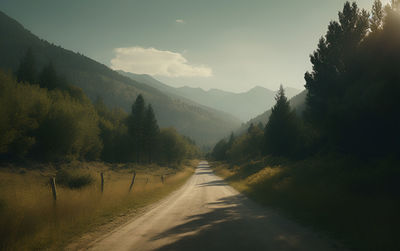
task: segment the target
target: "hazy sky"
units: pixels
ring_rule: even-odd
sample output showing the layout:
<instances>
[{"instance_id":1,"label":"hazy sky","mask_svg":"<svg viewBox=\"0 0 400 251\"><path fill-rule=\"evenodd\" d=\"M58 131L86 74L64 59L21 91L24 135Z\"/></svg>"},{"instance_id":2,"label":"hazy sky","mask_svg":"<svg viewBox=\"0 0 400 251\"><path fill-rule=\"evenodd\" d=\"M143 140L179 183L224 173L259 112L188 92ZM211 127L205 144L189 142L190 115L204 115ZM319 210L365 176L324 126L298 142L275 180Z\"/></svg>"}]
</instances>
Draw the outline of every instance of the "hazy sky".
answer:
<instances>
[{"instance_id":1,"label":"hazy sky","mask_svg":"<svg viewBox=\"0 0 400 251\"><path fill-rule=\"evenodd\" d=\"M40 37L68 49L79 52L115 69L150 74L156 78L174 86L181 86L185 85L207 89L216 88L238 92L247 90L257 85L275 89L281 84L303 89L305 71L310 69L309 56L316 47L319 37L325 34L329 21L337 18L337 12L342 9L345 0L247 0L112 0L0 0L0 9ZM374 0L358 0L359 6L369 10Z\"/></svg>"}]
</instances>

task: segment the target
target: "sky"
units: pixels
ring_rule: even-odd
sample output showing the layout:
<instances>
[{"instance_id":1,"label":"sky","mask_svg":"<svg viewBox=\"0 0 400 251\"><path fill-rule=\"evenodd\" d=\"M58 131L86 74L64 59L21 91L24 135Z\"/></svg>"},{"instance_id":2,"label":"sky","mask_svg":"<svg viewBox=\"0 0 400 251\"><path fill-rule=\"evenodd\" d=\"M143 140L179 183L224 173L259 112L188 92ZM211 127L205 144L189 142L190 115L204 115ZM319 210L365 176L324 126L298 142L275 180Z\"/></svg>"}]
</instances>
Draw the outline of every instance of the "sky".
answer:
<instances>
[{"instance_id":1,"label":"sky","mask_svg":"<svg viewBox=\"0 0 400 251\"><path fill-rule=\"evenodd\" d=\"M304 73L312 68L308 57L316 48L319 38L324 35L331 20L337 20L337 12L342 9L345 0L247 0L110 0L0 0L0 10L18 21L34 34L64 48L79 52L112 68L140 74L148 74L163 82L175 87L184 86L199 87L205 89L215 88L235 92L244 92L258 85L275 90L281 85L300 89L304 89ZM358 0L358 6L370 10L374 0Z\"/></svg>"}]
</instances>

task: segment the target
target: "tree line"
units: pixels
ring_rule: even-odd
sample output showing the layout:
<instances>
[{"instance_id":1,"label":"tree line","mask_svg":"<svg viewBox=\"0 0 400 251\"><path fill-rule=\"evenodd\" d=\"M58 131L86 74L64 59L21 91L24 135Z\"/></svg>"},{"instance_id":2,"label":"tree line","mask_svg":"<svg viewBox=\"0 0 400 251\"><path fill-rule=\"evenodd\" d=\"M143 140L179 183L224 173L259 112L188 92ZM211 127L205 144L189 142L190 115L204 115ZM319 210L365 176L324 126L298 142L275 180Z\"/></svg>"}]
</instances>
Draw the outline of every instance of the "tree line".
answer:
<instances>
[{"instance_id":1,"label":"tree line","mask_svg":"<svg viewBox=\"0 0 400 251\"><path fill-rule=\"evenodd\" d=\"M179 134L172 128L160 129L151 105L146 103L142 95L138 95L129 114L119 108L109 109L99 97L93 104L81 89L69 84L67 80L58 74L51 62L40 71L36 70L36 65L32 50L28 50L15 73L8 73L0 70L0 160L5 161L25 160L48 161L91 160L101 160L109 162L126 162L149 163L153 162L173 164L179 162L185 158L191 158L197 156L199 152L194 142Z\"/></svg>"},{"instance_id":2,"label":"tree line","mask_svg":"<svg viewBox=\"0 0 400 251\"><path fill-rule=\"evenodd\" d=\"M214 159L234 161L269 155L293 158L305 158L316 154L332 152L348 154L362 158L379 158L389 156L400 156L400 117L398 116L400 108L400 0L393 0L385 8L380 1L375 0L371 12L359 9L356 3L346 2L339 14L339 20L330 22L326 35L320 39L317 48L310 57L313 71L305 73L307 94L305 111L301 115L297 115L290 105L281 86L276 98L276 102L266 126L258 125L251 125L247 132L236 137L232 134L229 139L223 139L216 144L211 154Z\"/></svg>"}]
</instances>

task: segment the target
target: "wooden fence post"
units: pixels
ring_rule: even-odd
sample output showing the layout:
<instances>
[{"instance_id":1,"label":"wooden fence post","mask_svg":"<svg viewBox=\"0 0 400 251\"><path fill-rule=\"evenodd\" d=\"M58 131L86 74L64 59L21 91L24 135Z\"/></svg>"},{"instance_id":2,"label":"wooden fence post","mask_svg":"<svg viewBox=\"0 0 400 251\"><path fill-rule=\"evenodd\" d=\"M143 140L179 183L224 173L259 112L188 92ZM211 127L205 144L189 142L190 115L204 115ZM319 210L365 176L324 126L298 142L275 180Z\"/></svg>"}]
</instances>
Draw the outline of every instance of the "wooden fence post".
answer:
<instances>
[{"instance_id":1,"label":"wooden fence post","mask_svg":"<svg viewBox=\"0 0 400 251\"><path fill-rule=\"evenodd\" d=\"M163 185L164 183L164 175L161 175L161 179Z\"/></svg>"},{"instance_id":2,"label":"wooden fence post","mask_svg":"<svg viewBox=\"0 0 400 251\"><path fill-rule=\"evenodd\" d=\"M105 192L104 191L104 177L103 172L100 173L101 179L101 193Z\"/></svg>"},{"instance_id":3,"label":"wooden fence post","mask_svg":"<svg viewBox=\"0 0 400 251\"><path fill-rule=\"evenodd\" d=\"M132 180L129 188L129 192L132 190L134 183L136 175L136 173L134 170Z\"/></svg>"},{"instance_id":4,"label":"wooden fence post","mask_svg":"<svg viewBox=\"0 0 400 251\"><path fill-rule=\"evenodd\" d=\"M50 183L52 190L52 191L54 202L57 200L57 194L56 187L55 178L53 177L50 178Z\"/></svg>"},{"instance_id":5,"label":"wooden fence post","mask_svg":"<svg viewBox=\"0 0 400 251\"><path fill-rule=\"evenodd\" d=\"M146 180L146 186L148 184L149 180L148 176Z\"/></svg>"}]
</instances>

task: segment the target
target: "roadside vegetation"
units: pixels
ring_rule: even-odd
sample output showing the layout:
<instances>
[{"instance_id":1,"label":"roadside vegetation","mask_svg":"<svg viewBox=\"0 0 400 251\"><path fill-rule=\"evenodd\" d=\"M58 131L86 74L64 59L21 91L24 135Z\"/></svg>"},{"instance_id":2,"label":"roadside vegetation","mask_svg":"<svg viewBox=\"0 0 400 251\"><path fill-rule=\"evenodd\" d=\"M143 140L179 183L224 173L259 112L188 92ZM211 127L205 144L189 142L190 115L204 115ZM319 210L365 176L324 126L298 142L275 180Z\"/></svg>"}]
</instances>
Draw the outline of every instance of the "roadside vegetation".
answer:
<instances>
[{"instance_id":1,"label":"roadside vegetation","mask_svg":"<svg viewBox=\"0 0 400 251\"><path fill-rule=\"evenodd\" d=\"M107 162L166 163L170 164L179 163L184 159L198 156L200 152L193 141L179 134L172 128L159 128L151 104L146 104L143 96L139 94L133 102L132 108L129 114L118 108L109 109L99 97L93 104L82 90L72 85L67 84L66 80L57 74L51 64L44 69L40 75L36 78L34 60L29 50L26 55L21 61L21 65L15 76L0 70L0 161L6 162L25 161L31 160L45 162L81 160L102 160Z\"/></svg>"},{"instance_id":2,"label":"roadside vegetation","mask_svg":"<svg viewBox=\"0 0 400 251\"><path fill-rule=\"evenodd\" d=\"M173 168L160 166L153 164L107 164L103 162L82 162L75 161L64 164L37 164L27 168L22 165L12 165L0 167L0 226L0 250L23 250L60 249L85 233L95 230L101 226L126 215L133 216L142 208L164 197L181 186L193 172L198 161L185 161ZM60 182L57 186L57 201L53 200L49 179L54 176ZM104 193L101 193L100 172L104 172ZM136 174L135 181L131 191L129 189L134 171Z\"/></svg>"},{"instance_id":3,"label":"roadside vegetation","mask_svg":"<svg viewBox=\"0 0 400 251\"><path fill-rule=\"evenodd\" d=\"M160 199L179 187L191 174L196 163L189 160L199 158L200 152L194 141L181 135L173 128L159 128L152 106L146 103L142 95L138 94L132 105L131 111L127 113L121 109L107 107L100 97L93 103L81 89L76 87L57 73L51 62L42 69L38 69L32 51L28 50L21 60L17 72L0 72L0 250L37 250L46 249L57 250L64 247L71 239L108 222L121 215L132 215L136 210ZM54 178L56 186L56 200L53 196L49 181ZM103 173L104 186L102 190L100 173Z\"/></svg>"},{"instance_id":4,"label":"roadside vegetation","mask_svg":"<svg viewBox=\"0 0 400 251\"><path fill-rule=\"evenodd\" d=\"M334 155L330 156L322 156L300 161L293 161L272 157L232 164L219 162L212 163L213 167L218 175L224 178L236 189L259 203L276 209L292 219L334 238L346 246L356 250L398 250L400 246L397 227L400 223L399 208L400 208L398 184L400 173L398 169L398 161L390 158L371 162L367 161L361 164L359 160L341 156ZM364 169L360 173L360 168Z\"/></svg>"},{"instance_id":5,"label":"roadside vegetation","mask_svg":"<svg viewBox=\"0 0 400 251\"><path fill-rule=\"evenodd\" d=\"M227 178L236 188L262 203L282 209L288 215L304 223L326 232L345 242L349 247L358 250L399 250L400 246L397 236L399 232L396 227L400 221L398 214L400 210L400 169L400 120L398 114L400 107L400 72L397 67L400 63L400 1L393 0L390 5L383 7L381 1L375 1L371 13L359 9L356 3L345 3L343 10L339 12L339 20L329 23L327 34L320 39L317 50L310 56L313 69L305 74L307 94L304 112L300 114L291 108L282 86L276 97L276 103L266 124L250 125L247 132L240 135L231 135L217 143L209 157L215 161L223 161L215 165L219 174Z\"/></svg>"}]
</instances>

